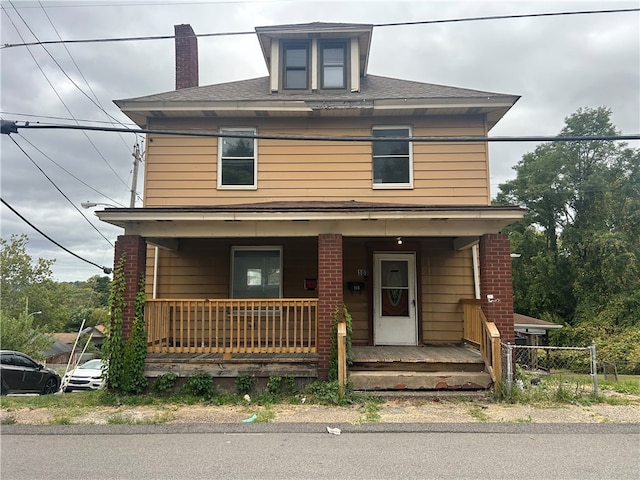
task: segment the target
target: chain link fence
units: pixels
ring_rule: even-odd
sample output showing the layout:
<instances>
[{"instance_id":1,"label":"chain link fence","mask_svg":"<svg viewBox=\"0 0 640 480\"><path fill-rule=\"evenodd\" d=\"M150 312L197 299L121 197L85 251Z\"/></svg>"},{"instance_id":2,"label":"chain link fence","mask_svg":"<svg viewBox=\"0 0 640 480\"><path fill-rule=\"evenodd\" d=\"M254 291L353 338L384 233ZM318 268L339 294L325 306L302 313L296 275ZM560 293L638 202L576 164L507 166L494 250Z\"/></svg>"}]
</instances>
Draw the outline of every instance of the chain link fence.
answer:
<instances>
[{"instance_id":1,"label":"chain link fence","mask_svg":"<svg viewBox=\"0 0 640 480\"><path fill-rule=\"evenodd\" d=\"M518 390L543 384L553 383L562 388L563 385L575 384L577 389L589 390L593 396L598 396L598 367L595 344L584 347L569 347L531 346L507 344L501 344L503 381L505 386L507 395L511 395L515 386Z\"/></svg>"}]
</instances>

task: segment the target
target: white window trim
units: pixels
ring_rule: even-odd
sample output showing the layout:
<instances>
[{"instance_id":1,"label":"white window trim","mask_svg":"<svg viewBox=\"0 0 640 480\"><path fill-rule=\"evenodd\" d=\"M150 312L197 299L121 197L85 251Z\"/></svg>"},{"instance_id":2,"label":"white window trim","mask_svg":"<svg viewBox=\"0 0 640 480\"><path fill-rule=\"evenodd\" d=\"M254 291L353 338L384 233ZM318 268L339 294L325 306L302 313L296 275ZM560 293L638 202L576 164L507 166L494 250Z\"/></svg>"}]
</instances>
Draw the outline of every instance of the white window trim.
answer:
<instances>
[{"instance_id":1,"label":"white window trim","mask_svg":"<svg viewBox=\"0 0 640 480\"><path fill-rule=\"evenodd\" d=\"M371 153L371 158L372 188L375 189L385 190L390 189L414 189L413 163L413 143L411 139L413 136L412 127L409 125L376 125L372 127L372 133L374 130L397 129L401 129L403 128L408 129L409 153L409 183L375 183L375 179L373 177L373 142L376 140L372 140Z\"/></svg>"},{"instance_id":2,"label":"white window trim","mask_svg":"<svg viewBox=\"0 0 640 480\"><path fill-rule=\"evenodd\" d=\"M253 177L254 181L253 185L223 185L222 182L222 141L224 137L220 136L218 139L217 155L218 153L217 172L217 188L221 190L257 190L258 186L258 143L256 138L253 138L254 146L254 168ZM219 127L219 133L228 132L252 132L253 136L257 134L257 128L253 127Z\"/></svg>"},{"instance_id":3,"label":"white window trim","mask_svg":"<svg viewBox=\"0 0 640 480\"><path fill-rule=\"evenodd\" d=\"M265 245L263 246L231 246L230 271L229 298L234 298L234 294L233 290L235 265L234 264L235 252L240 251L279 251L280 267L280 282L278 296L277 298L282 298L283 280L283 246L273 246Z\"/></svg>"}]
</instances>

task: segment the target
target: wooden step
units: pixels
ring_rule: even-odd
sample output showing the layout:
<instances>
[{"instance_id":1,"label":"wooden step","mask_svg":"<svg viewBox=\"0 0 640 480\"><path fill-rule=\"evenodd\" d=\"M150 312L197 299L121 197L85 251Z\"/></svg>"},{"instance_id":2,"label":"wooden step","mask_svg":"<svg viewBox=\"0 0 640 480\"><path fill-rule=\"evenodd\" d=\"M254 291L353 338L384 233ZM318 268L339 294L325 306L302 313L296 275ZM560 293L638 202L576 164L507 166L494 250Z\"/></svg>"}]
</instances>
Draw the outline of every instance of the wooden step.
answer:
<instances>
[{"instance_id":1,"label":"wooden step","mask_svg":"<svg viewBox=\"0 0 640 480\"><path fill-rule=\"evenodd\" d=\"M482 390L489 389L492 385L492 380L487 372L442 371L438 372L380 371L350 371L349 380L355 390L373 391L380 390Z\"/></svg>"}]
</instances>

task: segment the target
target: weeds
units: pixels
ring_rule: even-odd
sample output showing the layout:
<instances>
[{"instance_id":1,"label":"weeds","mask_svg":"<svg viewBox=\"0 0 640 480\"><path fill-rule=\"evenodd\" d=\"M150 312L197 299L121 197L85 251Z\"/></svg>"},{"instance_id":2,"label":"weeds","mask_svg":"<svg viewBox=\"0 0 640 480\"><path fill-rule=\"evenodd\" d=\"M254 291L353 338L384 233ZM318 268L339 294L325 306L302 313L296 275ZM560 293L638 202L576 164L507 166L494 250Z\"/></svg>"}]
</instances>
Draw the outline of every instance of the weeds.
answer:
<instances>
[{"instance_id":1,"label":"weeds","mask_svg":"<svg viewBox=\"0 0 640 480\"><path fill-rule=\"evenodd\" d=\"M199 373L195 375L187 378L182 388L182 393L188 396L210 400L215 394L215 390L212 376L206 373Z\"/></svg>"},{"instance_id":2,"label":"weeds","mask_svg":"<svg viewBox=\"0 0 640 480\"><path fill-rule=\"evenodd\" d=\"M380 406L379 401L371 400L366 402L362 408L363 414L360 420L360 423L376 423L380 422L381 418L380 411Z\"/></svg>"},{"instance_id":3,"label":"weeds","mask_svg":"<svg viewBox=\"0 0 640 480\"><path fill-rule=\"evenodd\" d=\"M474 418L482 422L485 422L489 420L489 416L485 413L481 407L477 406L472 406L469 411L470 415Z\"/></svg>"}]
</instances>

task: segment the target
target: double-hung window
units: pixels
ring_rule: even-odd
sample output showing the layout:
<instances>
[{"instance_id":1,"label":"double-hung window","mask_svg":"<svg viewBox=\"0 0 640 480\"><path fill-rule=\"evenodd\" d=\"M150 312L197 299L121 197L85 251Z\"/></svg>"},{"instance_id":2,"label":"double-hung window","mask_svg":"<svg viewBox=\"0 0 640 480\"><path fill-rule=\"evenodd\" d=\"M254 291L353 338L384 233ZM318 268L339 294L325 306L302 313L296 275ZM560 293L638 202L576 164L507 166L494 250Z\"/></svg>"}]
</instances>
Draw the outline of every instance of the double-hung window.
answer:
<instances>
[{"instance_id":1,"label":"double-hung window","mask_svg":"<svg viewBox=\"0 0 640 480\"><path fill-rule=\"evenodd\" d=\"M232 247L232 298L281 298L282 292L281 272L282 268L282 247Z\"/></svg>"},{"instance_id":2,"label":"double-hung window","mask_svg":"<svg viewBox=\"0 0 640 480\"><path fill-rule=\"evenodd\" d=\"M219 133L234 135L227 137L223 136L219 137L218 160L218 188L241 189L255 189L257 186L257 143L255 138L256 130L249 128L222 128Z\"/></svg>"},{"instance_id":3,"label":"double-hung window","mask_svg":"<svg viewBox=\"0 0 640 480\"><path fill-rule=\"evenodd\" d=\"M341 42L321 43L321 53L320 57L321 67L321 88L326 89L342 89L346 88L346 45Z\"/></svg>"},{"instance_id":4,"label":"double-hung window","mask_svg":"<svg viewBox=\"0 0 640 480\"><path fill-rule=\"evenodd\" d=\"M290 89L305 90L309 89L309 43L286 43L283 48L283 85L284 89Z\"/></svg>"},{"instance_id":5,"label":"double-hung window","mask_svg":"<svg viewBox=\"0 0 640 480\"><path fill-rule=\"evenodd\" d=\"M382 126L373 128L373 135L374 139L372 144L373 158L372 170L373 174L373 188L413 188L412 146L410 141L411 133L410 127L396 126Z\"/></svg>"}]
</instances>

